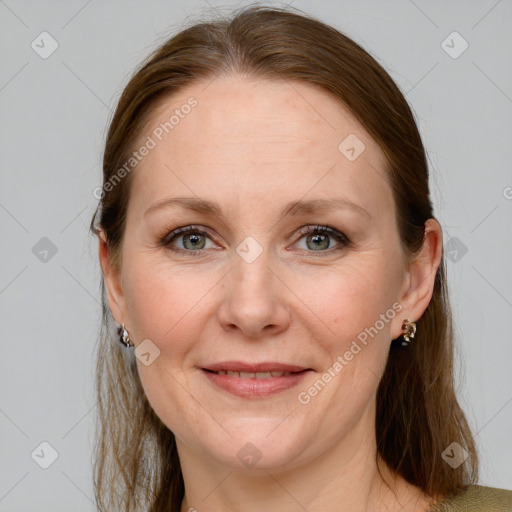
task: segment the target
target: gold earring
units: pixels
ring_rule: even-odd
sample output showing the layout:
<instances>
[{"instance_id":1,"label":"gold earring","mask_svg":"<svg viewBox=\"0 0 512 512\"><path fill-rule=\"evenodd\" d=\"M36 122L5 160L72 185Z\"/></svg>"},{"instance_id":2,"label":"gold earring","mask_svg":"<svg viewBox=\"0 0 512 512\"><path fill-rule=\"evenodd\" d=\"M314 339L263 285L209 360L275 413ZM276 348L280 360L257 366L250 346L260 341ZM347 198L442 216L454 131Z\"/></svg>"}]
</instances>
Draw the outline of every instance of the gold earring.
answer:
<instances>
[{"instance_id":1,"label":"gold earring","mask_svg":"<svg viewBox=\"0 0 512 512\"><path fill-rule=\"evenodd\" d=\"M409 319L405 319L403 323L402 328L403 331L402 336L405 341L402 342L402 346L408 346L410 342L410 340L414 338L416 333L417 328L416 326L416 322L410 321Z\"/></svg>"}]
</instances>

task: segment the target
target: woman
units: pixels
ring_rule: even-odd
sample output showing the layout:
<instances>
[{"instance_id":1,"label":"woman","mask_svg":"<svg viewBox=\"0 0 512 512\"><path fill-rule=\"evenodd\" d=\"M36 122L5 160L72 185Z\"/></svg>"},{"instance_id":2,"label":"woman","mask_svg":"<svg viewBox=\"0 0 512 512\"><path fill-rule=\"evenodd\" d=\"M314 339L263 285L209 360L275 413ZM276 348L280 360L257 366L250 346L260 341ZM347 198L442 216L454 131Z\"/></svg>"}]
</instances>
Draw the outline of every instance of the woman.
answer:
<instances>
[{"instance_id":1,"label":"woman","mask_svg":"<svg viewBox=\"0 0 512 512\"><path fill-rule=\"evenodd\" d=\"M512 492L477 485L478 462L475 443L454 391L452 367L453 338L442 248L442 232L430 202L425 152L413 116L402 94L382 67L357 44L333 28L295 10L253 7L239 11L230 19L193 25L166 42L144 62L125 88L110 125L104 156L104 180L91 228L98 236L102 271L103 321L98 354L99 425L96 447L95 488L100 510L203 511L335 511L512 510Z\"/></svg>"}]
</instances>

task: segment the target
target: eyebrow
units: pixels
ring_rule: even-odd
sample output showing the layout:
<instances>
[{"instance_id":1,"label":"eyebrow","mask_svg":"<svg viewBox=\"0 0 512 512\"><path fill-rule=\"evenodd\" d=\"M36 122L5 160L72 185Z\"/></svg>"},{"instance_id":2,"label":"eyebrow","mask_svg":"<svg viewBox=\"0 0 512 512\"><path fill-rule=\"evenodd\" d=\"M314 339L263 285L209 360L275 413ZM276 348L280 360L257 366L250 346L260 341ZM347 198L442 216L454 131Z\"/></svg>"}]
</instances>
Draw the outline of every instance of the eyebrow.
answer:
<instances>
[{"instance_id":1,"label":"eyebrow","mask_svg":"<svg viewBox=\"0 0 512 512\"><path fill-rule=\"evenodd\" d=\"M336 198L334 199L316 199L304 201L293 201L286 204L281 213L282 218L288 215L296 215L308 213L320 213L331 210L344 209L349 209L365 216L371 218L369 212L362 207L345 198ZM173 206L180 207L184 209L217 217L221 219L225 219L220 206L218 203L196 197L176 197L163 200L151 206L145 211L144 217L152 212Z\"/></svg>"}]
</instances>

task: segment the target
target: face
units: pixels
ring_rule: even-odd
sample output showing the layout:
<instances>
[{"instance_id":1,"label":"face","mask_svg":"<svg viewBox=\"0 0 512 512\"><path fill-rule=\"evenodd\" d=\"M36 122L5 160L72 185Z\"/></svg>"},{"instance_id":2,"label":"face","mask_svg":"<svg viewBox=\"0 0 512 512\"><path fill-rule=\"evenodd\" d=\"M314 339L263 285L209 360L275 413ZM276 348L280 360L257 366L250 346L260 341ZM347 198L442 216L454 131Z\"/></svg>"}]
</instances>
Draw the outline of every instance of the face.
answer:
<instances>
[{"instance_id":1,"label":"face","mask_svg":"<svg viewBox=\"0 0 512 512\"><path fill-rule=\"evenodd\" d=\"M158 108L140 139L141 145L151 137L155 144L133 171L121 268L107 278L110 305L117 322L124 322L136 347L143 342L151 355L136 360L144 389L155 412L176 436L180 457L187 453L215 464L243 468L256 462L259 468L288 467L309 461L328 450L356 450L357 440L373 434L375 393L386 362L391 339L400 335L403 318L412 317L402 301L409 282L397 229L394 200L386 178L384 155L376 143L342 104L310 84L228 77L189 85ZM179 109L170 133L157 129ZM191 108L182 108L192 96L197 103Z\"/></svg>"}]
</instances>

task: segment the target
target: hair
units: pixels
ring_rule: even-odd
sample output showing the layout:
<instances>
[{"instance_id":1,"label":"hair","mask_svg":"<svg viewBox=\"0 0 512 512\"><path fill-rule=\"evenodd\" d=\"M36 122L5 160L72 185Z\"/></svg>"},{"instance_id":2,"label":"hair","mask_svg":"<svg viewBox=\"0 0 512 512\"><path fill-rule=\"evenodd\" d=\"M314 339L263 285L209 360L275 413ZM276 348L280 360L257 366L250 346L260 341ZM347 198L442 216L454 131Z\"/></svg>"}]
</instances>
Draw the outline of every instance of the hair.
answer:
<instances>
[{"instance_id":1,"label":"hair","mask_svg":"<svg viewBox=\"0 0 512 512\"><path fill-rule=\"evenodd\" d=\"M413 256L423 247L426 220L434 218L429 189L429 175L426 155L414 117L404 96L389 75L373 57L354 41L336 29L296 9L252 6L237 10L229 16L192 24L163 43L140 64L124 89L110 123L105 145L103 163L103 184L107 184L130 157L137 139L158 107L172 95L193 82L218 76L240 75L271 80L298 81L318 86L346 106L378 144L386 157L386 178L391 186L396 207L396 219L404 255ZM377 453L392 471L431 496L453 497L479 478L476 445L463 411L458 403L454 386L454 338L444 255L436 272L432 299L420 319L415 340L405 349L392 342L386 367L377 390L376 433ZM141 383L133 355L128 355L119 341L106 297L103 275L101 279L102 319L97 348L96 387L98 407L94 458L94 486L97 505L102 511L139 510L157 512L179 510L184 494L184 483L174 436L150 406ZM107 193L103 193L91 222L90 229L97 236L104 232L113 268L119 265L132 177L129 173ZM463 464L454 469L442 459L442 452L455 441L470 454Z\"/></svg>"}]
</instances>

